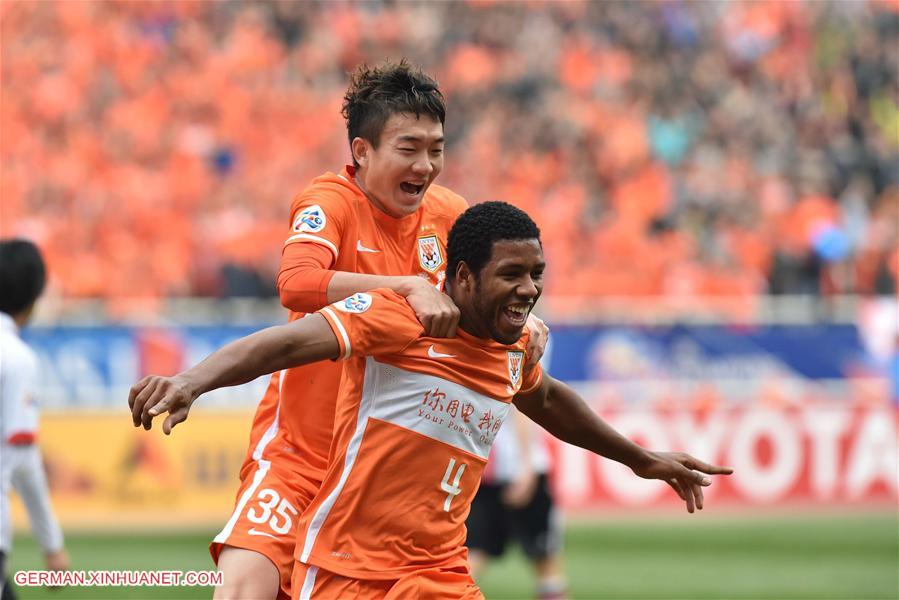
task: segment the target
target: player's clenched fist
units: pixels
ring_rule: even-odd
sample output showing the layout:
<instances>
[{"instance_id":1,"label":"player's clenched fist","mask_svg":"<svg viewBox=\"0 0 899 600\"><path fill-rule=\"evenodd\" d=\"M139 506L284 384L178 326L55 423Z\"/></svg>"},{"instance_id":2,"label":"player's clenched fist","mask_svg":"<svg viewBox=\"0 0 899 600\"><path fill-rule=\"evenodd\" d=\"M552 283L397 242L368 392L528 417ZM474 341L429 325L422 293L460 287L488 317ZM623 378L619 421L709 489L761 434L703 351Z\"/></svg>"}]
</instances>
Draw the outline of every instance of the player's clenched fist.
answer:
<instances>
[{"instance_id":1,"label":"player's clenched fist","mask_svg":"<svg viewBox=\"0 0 899 600\"><path fill-rule=\"evenodd\" d=\"M419 277L409 277L408 282L408 289L403 289L403 295L425 329L425 334L430 337L452 338L456 336L460 313L459 309L452 301L448 295L437 289L426 280Z\"/></svg>"},{"instance_id":2,"label":"player's clenched fist","mask_svg":"<svg viewBox=\"0 0 899 600\"><path fill-rule=\"evenodd\" d=\"M134 427L142 426L147 430L151 429L153 418L165 412L170 413L163 423L163 432L168 435L175 425L185 420L192 404L198 395L188 380L179 374L173 377L147 376L131 387L129 394L129 403L132 413Z\"/></svg>"}]
</instances>

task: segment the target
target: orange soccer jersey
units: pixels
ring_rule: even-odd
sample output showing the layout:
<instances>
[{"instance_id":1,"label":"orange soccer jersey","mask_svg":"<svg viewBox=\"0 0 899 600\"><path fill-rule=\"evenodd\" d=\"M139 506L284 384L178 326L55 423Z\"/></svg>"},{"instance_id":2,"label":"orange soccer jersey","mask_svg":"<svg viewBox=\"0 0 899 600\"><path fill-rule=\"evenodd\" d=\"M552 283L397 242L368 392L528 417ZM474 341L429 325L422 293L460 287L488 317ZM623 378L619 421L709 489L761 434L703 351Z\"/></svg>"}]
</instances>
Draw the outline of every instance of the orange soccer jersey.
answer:
<instances>
[{"instance_id":1,"label":"orange soccer jersey","mask_svg":"<svg viewBox=\"0 0 899 600\"><path fill-rule=\"evenodd\" d=\"M435 185L430 186L418 211L403 218L393 218L374 207L352 180L352 167L347 167L339 174L328 173L315 179L294 201L291 208L291 226L284 245L307 243L327 248L333 256L330 270L381 275L420 275L441 289L445 276L447 235L454 221L468 206L464 199L445 188ZM323 363L291 369L274 375L254 418L249 449L242 474L245 479L260 460L273 461L280 465L289 464L290 471L315 484L320 481L327 466L334 418L334 403L342 368L341 363ZM291 311L291 321L303 314ZM282 261L282 271L292 266Z\"/></svg>"},{"instance_id":2,"label":"orange soccer jersey","mask_svg":"<svg viewBox=\"0 0 899 600\"><path fill-rule=\"evenodd\" d=\"M335 401L343 363L325 362L275 373L254 417L249 448L241 473L241 481L232 515L209 547L215 562L226 545L258 552L269 558L279 571L281 589L279 597L289 597L295 538L295 518L307 507L318 490L327 467L333 429ZM330 270L381 275L420 275L439 288L445 279L447 234L456 218L468 207L463 198L438 185L430 185L417 212L397 220L374 207L354 183L352 167L348 167L339 174L329 173L315 179L292 203L290 225L284 247L279 282L310 262ZM290 298L288 306L322 307L329 274L319 278L319 289ZM302 313L291 311L290 320L302 317Z\"/></svg>"},{"instance_id":3,"label":"orange soccer jersey","mask_svg":"<svg viewBox=\"0 0 899 600\"><path fill-rule=\"evenodd\" d=\"M344 576L367 580L398 579L414 571L438 568L468 572L464 524L493 440L507 415L514 394L536 388L542 377L539 365L523 376L527 333L513 346L475 338L460 330L456 339L423 338L423 329L405 300L389 290L358 294L320 310L339 340L342 358L347 359L338 397L331 462L321 489L301 518L295 557L300 561Z\"/></svg>"},{"instance_id":4,"label":"orange soccer jersey","mask_svg":"<svg viewBox=\"0 0 899 600\"><path fill-rule=\"evenodd\" d=\"M295 517L304 511L319 488L327 466L333 430L335 401L343 363L324 362L275 373L254 417L249 448L243 467L234 512L209 548L215 562L225 545L259 552L269 558L279 571L281 590L279 597L289 597L295 538ZM329 270L382 275L420 275L439 288L445 279L447 234L456 218L468 207L463 198L440 186L430 185L419 210L403 218L393 218L374 207L353 181L351 166L339 174L329 173L317 178L293 201L289 231L285 242L279 278L288 277L312 257ZM317 308L325 304L322 289L301 295L304 303ZM329 275L320 278L321 288L326 289ZM298 307L300 300L292 297L288 305ZM291 311L290 320L302 317L302 313Z\"/></svg>"}]
</instances>

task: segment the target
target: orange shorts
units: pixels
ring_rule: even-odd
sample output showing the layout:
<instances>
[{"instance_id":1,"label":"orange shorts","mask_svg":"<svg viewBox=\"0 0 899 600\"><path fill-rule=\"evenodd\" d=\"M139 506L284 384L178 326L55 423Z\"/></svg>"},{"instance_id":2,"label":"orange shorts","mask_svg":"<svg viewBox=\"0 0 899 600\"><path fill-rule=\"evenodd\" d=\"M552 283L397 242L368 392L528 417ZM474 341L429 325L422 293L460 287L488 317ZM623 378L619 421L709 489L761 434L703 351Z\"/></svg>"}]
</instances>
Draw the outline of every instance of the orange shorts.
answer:
<instances>
[{"instance_id":1,"label":"orange shorts","mask_svg":"<svg viewBox=\"0 0 899 600\"><path fill-rule=\"evenodd\" d=\"M413 572L395 580L364 580L345 577L310 565L296 562L293 569L293 598L301 600L328 600L347 598L358 600L484 600L484 596L471 577L470 573L437 569L429 569Z\"/></svg>"},{"instance_id":2,"label":"orange shorts","mask_svg":"<svg viewBox=\"0 0 899 600\"><path fill-rule=\"evenodd\" d=\"M291 573L293 569L298 517L309 506L321 483L312 481L289 468L289 461L279 456L276 463L265 461L249 464L241 474L241 484L237 494L235 508L224 528L214 539L209 548L213 561L217 564L224 545L255 551L267 557L277 568L280 576L281 598L290 598Z\"/></svg>"}]
</instances>

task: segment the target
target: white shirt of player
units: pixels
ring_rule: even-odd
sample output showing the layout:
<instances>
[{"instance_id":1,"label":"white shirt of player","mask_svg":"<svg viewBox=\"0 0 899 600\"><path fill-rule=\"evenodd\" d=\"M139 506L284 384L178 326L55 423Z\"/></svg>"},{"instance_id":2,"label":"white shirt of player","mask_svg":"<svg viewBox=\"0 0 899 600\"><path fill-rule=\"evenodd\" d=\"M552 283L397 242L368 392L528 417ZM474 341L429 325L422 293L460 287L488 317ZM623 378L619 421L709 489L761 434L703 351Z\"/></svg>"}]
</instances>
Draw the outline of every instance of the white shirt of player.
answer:
<instances>
[{"instance_id":1,"label":"white shirt of player","mask_svg":"<svg viewBox=\"0 0 899 600\"><path fill-rule=\"evenodd\" d=\"M28 347L20 337L19 329L13 319L8 314L0 312L0 412L0 435L4 444L19 436L36 436L38 428L39 414L36 398L38 375L38 360L32 349Z\"/></svg>"},{"instance_id":2,"label":"white shirt of player","mask_svg":"<svg viewBox=\"0 0 899 600\"><path fill-rule=\"evenodd\" d=\"M25 504L35 537L46 553L56 552L63 548L63 535L50 504L49 493L40 450L34 442L38 426L38 409L36 398L38 375L38 361L36 355L20 338L18 327L9 315L0 312L0 411L0 452L2 456L0 463L0 551L8 553L12 545L10 494L14 489Z\"/></svg>"}]
</instances>

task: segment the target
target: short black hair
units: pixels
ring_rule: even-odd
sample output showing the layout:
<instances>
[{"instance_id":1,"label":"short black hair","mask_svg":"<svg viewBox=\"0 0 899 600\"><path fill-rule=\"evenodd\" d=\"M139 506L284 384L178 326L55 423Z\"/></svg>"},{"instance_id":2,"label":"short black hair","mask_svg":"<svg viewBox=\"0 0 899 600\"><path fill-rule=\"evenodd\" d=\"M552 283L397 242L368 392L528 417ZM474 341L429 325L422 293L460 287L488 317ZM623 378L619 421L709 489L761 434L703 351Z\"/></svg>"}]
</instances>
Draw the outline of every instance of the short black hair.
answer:
<instances>
[{"instance_id":1,"label":"short black hair","mask_svg":"<svg viewBox=\"0 0 899 600\"><path fill-rule=\"evenodd\" d=\"M531 218L522 210L510 204L499 201L489 201L472 206L459 216L449 232L447 246L447 280L454 279L459 262L465 262L476 277L491 258L494 241L538 239L540 242L540 230Z\"/></svg>"},{"instance_id":2,"label":"short black hair","mask_svg":"<svg viewBox=\"0 0 899 600\"><path fill-rule=\"evenodd\" d=\"M0 311L11 315L15 315L30 307L42 293L46 282L46 274L45 265L41 254L36 245L29 241L22 239L0 240Z\"/></svg>"},{"instance_id":3,"label":"short black hair","mask_svg":"<svg viewBox=\"0 0 899 600\"><path fill-rule=\"evenodd\" d=\"M386 122L394 114L408 113L420 117L423 113L445 125L446 105L437 81L412 66L404 59L399 62L385 62L373 69L363 63L352 75L341 111L346 121L350 146L356 137L361 137L377 148Z\"/></svg>"}]
</instances>

